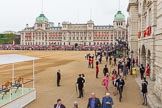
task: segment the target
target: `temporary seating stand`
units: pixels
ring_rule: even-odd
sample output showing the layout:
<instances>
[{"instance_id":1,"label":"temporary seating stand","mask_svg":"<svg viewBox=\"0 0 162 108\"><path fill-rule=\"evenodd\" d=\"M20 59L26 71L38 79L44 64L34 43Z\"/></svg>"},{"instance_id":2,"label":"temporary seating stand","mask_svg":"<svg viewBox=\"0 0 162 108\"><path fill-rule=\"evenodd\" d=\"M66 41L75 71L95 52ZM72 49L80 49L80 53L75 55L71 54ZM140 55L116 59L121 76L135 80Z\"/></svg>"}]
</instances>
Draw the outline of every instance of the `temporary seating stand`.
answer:
<instances>
[{"instance_id":1,"label":"temporary seating stand","mask_svg":"<svg viewBox=\"0 0 162 108\"><path fill-rule=\"evenodd\" d=\"M12 90L12 89L11 87L10 94L10 102L7 103L3 105L0 104L0 107L3 108L9 108L11 106L15 108L21 108L23 107L35 99L36 99L36 92L34 88L35 87L34 84L34 78L35 80L34 71L35 71L34 68L34 61L38 59L39 59L39 58L22 55L16 54L7 54L5 55L0 55L0 65L3 65L12 64L12 74L11 79L12 77L12 82L14 82L15 74L15 66L14 68L15 63L17 63L29 61L33 61L32 64L32 80L33 82L32 87L34 91L33 94L31 92L28 97L28 94L26 94L24 95L23 89L22 90L22 96L17 99L14 100L16 101L12 100L12 94L11 96L12 92L11 94ZM30 99L31 100L24 100L26 99ZM23 95L25 96L26 96L27 97L23 97ZM23 85L22 83L22 89L23 87ZM21 99L22 97L22 101ZM32 96L33 95L35 96ZM30 97L31 95L31 98ZM19 104L21 105L18 105Z\"/></svg>"}]
</instances>

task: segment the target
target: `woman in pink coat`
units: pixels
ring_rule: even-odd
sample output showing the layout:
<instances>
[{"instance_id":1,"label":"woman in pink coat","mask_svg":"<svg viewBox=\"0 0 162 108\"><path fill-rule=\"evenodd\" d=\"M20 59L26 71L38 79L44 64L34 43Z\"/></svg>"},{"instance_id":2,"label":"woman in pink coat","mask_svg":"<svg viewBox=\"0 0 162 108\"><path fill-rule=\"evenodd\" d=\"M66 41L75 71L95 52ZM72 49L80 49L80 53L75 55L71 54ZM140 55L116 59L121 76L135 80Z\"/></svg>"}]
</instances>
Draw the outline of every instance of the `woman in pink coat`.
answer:
<instances>
[{"instance_id":1,"label":"woman in pink coat","mask_svg":"<svg viewBox=\"0 0 162 108\"><path fill-rule=\"evenodd\" d=\"M108 92L108 88L109 76L107 73L106 76L104 78L104 84L106 91L107 92Z\"/></svg>"}]
</instances>

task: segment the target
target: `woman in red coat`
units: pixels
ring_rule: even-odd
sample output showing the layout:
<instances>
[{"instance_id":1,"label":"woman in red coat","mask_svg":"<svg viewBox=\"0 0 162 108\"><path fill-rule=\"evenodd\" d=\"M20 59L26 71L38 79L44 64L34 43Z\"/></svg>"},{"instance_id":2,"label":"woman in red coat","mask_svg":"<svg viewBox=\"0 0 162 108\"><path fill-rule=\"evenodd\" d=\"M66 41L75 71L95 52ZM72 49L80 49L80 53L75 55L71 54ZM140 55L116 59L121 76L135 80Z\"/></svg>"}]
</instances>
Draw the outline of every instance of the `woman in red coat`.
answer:
<instances>
[{"instance_id":1,"label":"woman in red coat","mask_svg":"<svg viewBox=\"0 0 162 108\"><path fill-rule=\"evenodd\" d=\"M150 68L149 64L147 64L146 69L146 76L149 76L150 74Z\"/></svg>"},{"instance_id":2,"label":"woman in red coat","mask_svg":"<svg viewBox=\"0 0 162 108\"><path fill-rule=\"evenodd\" d=\"M138 55L136 58L136 66L138 66Z\"/></svg>"}]
</instances>

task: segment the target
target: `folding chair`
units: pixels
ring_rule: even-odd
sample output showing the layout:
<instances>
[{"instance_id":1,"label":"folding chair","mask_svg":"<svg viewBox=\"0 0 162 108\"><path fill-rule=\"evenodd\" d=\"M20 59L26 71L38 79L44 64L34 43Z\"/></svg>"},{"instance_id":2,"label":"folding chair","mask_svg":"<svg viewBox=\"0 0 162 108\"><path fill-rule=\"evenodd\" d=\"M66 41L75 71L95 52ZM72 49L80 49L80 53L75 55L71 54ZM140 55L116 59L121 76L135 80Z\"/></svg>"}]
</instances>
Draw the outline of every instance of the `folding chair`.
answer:
<instances>
[{"instance_id":1,"label":"folding chair","mask_svg":"<svg viewBox=\"0 0 162 108\"><path fill-rule=\"evenodd\" d=\"M11 84L12 83L8 81L3 85L2 86L1 90L0 88L0 93L3 93L2 98L3 100L5 94L6 95L10 90Z\"/></svg>"},{"instance_id":2,"label":"folding chair","mask_svg":"<svg viewBox=\"0 0 162 108\"><path fill-rule=\"evenodd\" d=\"M20 87L22 87L23 79L24 78L20 77L16 80L15 79L15 83L11 85L13 86L11 87L16 87L15 94L19 88Z\"/></svg>"}]
</instances>

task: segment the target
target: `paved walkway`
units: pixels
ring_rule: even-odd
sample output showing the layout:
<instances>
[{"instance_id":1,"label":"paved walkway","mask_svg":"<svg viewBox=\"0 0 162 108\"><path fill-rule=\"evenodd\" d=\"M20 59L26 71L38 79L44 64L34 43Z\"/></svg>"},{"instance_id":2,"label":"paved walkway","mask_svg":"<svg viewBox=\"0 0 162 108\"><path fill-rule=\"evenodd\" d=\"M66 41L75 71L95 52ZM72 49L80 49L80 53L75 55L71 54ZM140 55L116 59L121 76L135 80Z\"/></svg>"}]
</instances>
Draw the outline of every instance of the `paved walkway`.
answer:
<instances>
[{"instance_id":1,"label":"paved walkway","mask_svg":"<svg viewBox=\"0 0 162 108\"><path fill-rule=\"evenodd\" d=\"M158 97L153 93L154 85L155 85L155 81L151 81L149 77L146 77L146 79L148 82L148 96L147 94L148 98L147 97L148 101L148 105L151 107L149 108L162 108L162 103ZM137 78L135 78L135 80L139 86L141 91L141 84L142 82L140 78L140 76L139 74Z\"/></svg>"}]
</instances>

